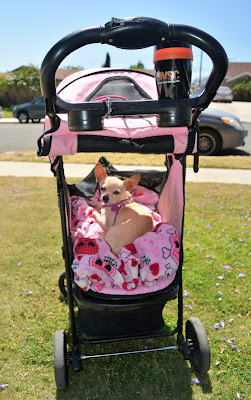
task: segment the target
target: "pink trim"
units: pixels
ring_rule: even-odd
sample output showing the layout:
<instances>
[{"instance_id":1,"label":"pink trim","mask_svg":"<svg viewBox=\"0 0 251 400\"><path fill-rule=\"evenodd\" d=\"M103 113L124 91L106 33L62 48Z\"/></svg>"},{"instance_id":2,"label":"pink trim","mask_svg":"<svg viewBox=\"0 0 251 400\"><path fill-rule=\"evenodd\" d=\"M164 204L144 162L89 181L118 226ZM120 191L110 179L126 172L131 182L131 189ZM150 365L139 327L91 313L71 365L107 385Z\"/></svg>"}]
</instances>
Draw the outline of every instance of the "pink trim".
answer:
<instances>
[{"instance_id":1,"label":"pink trim","mask_svg":"<svg viewBox=\"0 0 251 400\"><path fill-rule=\"evenodd\" d=\"M182 231L183 213L184 194L183 185L183 175L182 166L179 160L176 160L172 154L173 159L173 163L166 183L161 194L159 202L157 208L158 213L161 215L163 222L168 222L174 226L181 236Z\"/></svg>"}]
</instances>

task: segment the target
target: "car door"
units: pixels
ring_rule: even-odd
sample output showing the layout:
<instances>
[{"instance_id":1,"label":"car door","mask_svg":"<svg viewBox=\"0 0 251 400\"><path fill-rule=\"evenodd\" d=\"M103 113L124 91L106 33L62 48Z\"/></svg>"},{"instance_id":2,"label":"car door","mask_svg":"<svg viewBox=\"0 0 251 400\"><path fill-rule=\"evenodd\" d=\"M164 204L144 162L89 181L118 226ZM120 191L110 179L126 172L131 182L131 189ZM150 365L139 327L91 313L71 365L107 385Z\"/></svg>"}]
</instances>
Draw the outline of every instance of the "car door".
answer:
<instances>
[{"instance_id":1,"label":"car door","mask_svg":"<svg viewBox=\"0 0 251 400\"><path fill-rule=\"evenodd\" d=\"M32 106L29 111L30 113L30 117L33 119L40 119L45 117L45 107L44 98L45 97L41 96L40 97L34 100Z\"/></svg>"}]
</instances>

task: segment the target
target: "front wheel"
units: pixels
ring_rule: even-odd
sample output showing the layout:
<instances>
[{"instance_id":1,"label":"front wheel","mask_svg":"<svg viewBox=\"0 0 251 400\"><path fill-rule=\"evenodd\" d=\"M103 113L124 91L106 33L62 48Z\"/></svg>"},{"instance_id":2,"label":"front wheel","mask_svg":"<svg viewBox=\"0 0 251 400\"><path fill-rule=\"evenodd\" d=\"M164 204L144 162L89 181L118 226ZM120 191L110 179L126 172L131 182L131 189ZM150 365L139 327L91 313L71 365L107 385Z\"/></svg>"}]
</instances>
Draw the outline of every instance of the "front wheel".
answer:
<instances>
[{"instance_id":1,"label":"front wheel","mask_svg":"<svg viewBox=\"0 0 251 400\"><path fill-rule=\"evenodd\" d=\"M29 119L29 117L27 113L25 112L20 112L18 116L19 123L28 123Z\"/></svg>"},{"instance_id":2,"label":"front wheel","mask_svg":"<svg viewBox=\"0 0 251 400\"><path fill-rule=\"evenodd\" d=\"M221 147L221 141L217 133L214 131L208 128L201 128L199 138L199 151L200 155L209 156L211 155L215 155L220 151Z\"/></svg>"},{"instance_id":3,"label":"front wheel","mask_svg":"<svg viewBox=\"0 0 251 400\"><path fill-rule=\"evenodd\" d=\"M186 341L189 347L191 355L191 362L196 371L202 374L207 373L210 368L210 351L208 339L203 325L199 319L200 318L192 317L186 321Z\"/></svg>"},{"instance_id":4,"label":"front wheel","mask_svg":"<svg viewBox=\"0 0 251 400\"><path fill-rule=\"evenodd\" d=\"M65 389L68 385L68 377L67 360L66 341L65 332L62 330L58 330L55 332L54 339L54 368L56 385L58 389Z\"/></svg>"}]
</instances>

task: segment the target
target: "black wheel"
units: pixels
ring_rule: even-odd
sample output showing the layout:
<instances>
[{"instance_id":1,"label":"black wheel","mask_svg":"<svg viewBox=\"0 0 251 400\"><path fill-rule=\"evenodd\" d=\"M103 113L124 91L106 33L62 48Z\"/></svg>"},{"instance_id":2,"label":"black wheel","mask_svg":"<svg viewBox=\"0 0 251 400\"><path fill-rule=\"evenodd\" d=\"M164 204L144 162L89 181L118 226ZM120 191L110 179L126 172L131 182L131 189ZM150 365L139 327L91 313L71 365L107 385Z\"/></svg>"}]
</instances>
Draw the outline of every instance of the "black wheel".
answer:
<instances>
[{"instance_id":1,"label":"black wheel","mask_svg":"<svg viewBox=\"0 0 251 400\"><path fill-rule=\"evenodd\" d=\"M38 118L33 118L32 121L32 123L39 123L40 121L40 119Z\"/></svg>"},{"instance_id":2,"label":"black wheel","mask_svg":"<svg viewBox=\"0 0 251 400\"><path fill-rule=\"evenodd\" d=\"M211 155L215 155L220 151L221 147L221 142L220 138L216 132L208 128L201 128L199 138L199 151L200 155L208 156Z\"/></svg>"},{"instance_id":3,"label":"black wheel","mask_svg":"<svg viewBox=\"0 0 251 400\"><path fill-rule=\"evenodd\" d=\"M68 383L68 378L67 359L66 343L65 332L62 330L58 330L55 332L54 339L54 368L56 385L58 389L64 389L67 387Z\"/></svg>"},{"instance_id":4,"label":"black wheel","mask_svg":"<svg viewBox=\"0 0 251 400\"><path fill-rule=\"evenodd\" d=\"M67 291L66 276L66 272L64 272L66 271L62 272L60 276L59 275L58 284L59 288L61 292L64 297L67 297Z\"/></svg>"},{"instance_id":5,"label":"black wheel","mask_svg":"<svg viewBox=\"0 0 251 400\"><path fill-rule=\"evenodd\" d=\"M21 111L18 116L19 122L20 123L28 123L29 119L29 118L28 114L24 111Z\"/></svg>"},{"instance_id":6,"label":"black wheel","mask_svg":"<svg viewBox=\"0 0 251 400\"><path fill-rule=\"evenodd\" d=\"M191 362L196 371L203 374L207 373L210 367L210 351L208 339L203 325L199 319L200 318L192 317L186 321L186 340L190 350L191 356Z\"/></svg>"}]
</instances>

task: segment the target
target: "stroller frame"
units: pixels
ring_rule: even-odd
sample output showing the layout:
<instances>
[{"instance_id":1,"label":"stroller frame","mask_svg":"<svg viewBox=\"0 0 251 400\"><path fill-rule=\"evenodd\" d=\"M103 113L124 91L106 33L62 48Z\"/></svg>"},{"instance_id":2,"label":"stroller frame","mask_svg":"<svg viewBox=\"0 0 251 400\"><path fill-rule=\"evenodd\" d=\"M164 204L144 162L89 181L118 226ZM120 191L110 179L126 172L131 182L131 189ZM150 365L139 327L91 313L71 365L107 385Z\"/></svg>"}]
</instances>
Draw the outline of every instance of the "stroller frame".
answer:
<instances>
[{"instance_id":1,"label":"stroller frame","mask_svg":"<svg viewBox=\"0 0 251 400\"><path fill-rule=\"evenodd\" d=\"M186 154L192 154L196 131L198 141L199 133L197 119L199 115L211 102L226 73L228 63L226 53L220 44L208 34L192 27L181 25L172 25L150 18L136 17L121 20L113 18L112 21L102 26L83 29L66 36L49 51L42 64L40 74L41 89L45 98L46 112L50 120L51 130L45 133L53 133L59 128L60 122L58 115L68 113L69 129L75 131L91 130L89 122L93 123L110 113L110 105L103 102L67 103L56 93L55 74L58 67L65 57L77 49L87 44L96 43L105 43L123 49L138 49L173 40L187 42L198 47L207 53L213 62L213 69L206 84L194 95L187 99L179 99L132 101L124 102L119 101L112 104L112 115L164 114L169 122L169 127L185 126L189 127L188 143L186 151L178 157L182 164L183 178L183 190L185 183ZM63 257L65 261L65 270L59 278L59 286L62 293L68 300L70 325L71 351L67 352L65 331L60 330L56 331L54 339L54 364L57 389L66 389L68 382L68 365L71 363L75 372L81 371L81 361L91 358L114 356L178 349L182 354L185 360L190 360L195 369L201 373L207 373L210 367L210 351L206 333L202 324L198 318L189 318L186 322L186 340L183 334L183 302L182 279L183 245L182 241L183 231L183 221L182 223L180 260L174 283L160 293L151 293L149 303L141 301L141 310L144 304L149 304L162 296L163 300L161 312L166 302L178 297L178 318L176 327L171 331L159 331L159 329L151 329L145 333L134 334L98 336L94 339L82 339L77 330L74 307L77 295L74 291L76 287L71 266L73 261L73 249L70 228L70 207L68 195L68 188L65 177L62 154L52 160L52 170L56 176L59 207L60 211L63 241ZM80 345L87 345L141 339L172 336L177 334L177 345L164 347L103 354L87 355L80 353ZM139 146L136 141L128 146L128 141L119 141L114 138L107 140L103 149L102 142L94 140L81 148L80 152L97 151L111 151L110 145L114 145L113 150L117 152L168 153L163 145L165 139L145 140L146 146ZM194 171L198 173L198 153L194 153ZM38 156L49 154L41 150L41 137L38 142L39 149ZM117 306L109 302L104 304L107 309ZM93 307L98 307L104 303L101 298ZM126 303L125 307L130 308Z\"/></svg>"},{"instance_id":2,"label":"stroller frame","mask_svg":"<svg viewBox=\"0 0 251 400\"><path fill-rule=\"evenodd\" d=\"M63 295L67 297L69 309L69 316L72 345L72 352L67 354L67 361L72 363L74 372L81 371L81 360L85 360L91 358L126 355L131 354L144 353L156 351L171 350L175 349L180 351L183 355L185 360L191 360L191 352L183 334L183 312L182 267L183 250L181 246L181 257L179 269L178 297L178 315L177 326L171 331L163 331L156 333L132 335L128 335L117 337L97 339L84 339L80 338L77 330L75 317L73 289L74 285L73 273L71 267L73 259L71 238L69 229L69 208L67 184L65 178L63 163L63 158L59 156L58 163L58 167L56 173L57 185L57 189L61 219L62 234L63 242L63 255L65 262L65 270L59 279L59 287ZM79 345L84 344L84 345L105 343L144 339L162 337L172 336L177 334L177 345L165 347L114 353L89 355L81 355L79 352ZM64 277L66 278L67 288L65 292L62 286ZM172 294L169 299L176 298ZM61 387L63 385L57 384Z\"/></svg>"}]
</instances>

